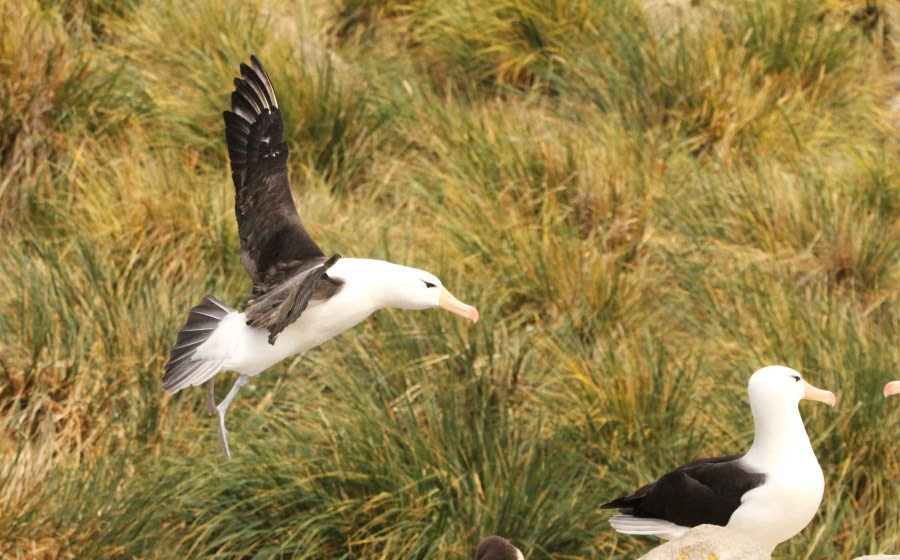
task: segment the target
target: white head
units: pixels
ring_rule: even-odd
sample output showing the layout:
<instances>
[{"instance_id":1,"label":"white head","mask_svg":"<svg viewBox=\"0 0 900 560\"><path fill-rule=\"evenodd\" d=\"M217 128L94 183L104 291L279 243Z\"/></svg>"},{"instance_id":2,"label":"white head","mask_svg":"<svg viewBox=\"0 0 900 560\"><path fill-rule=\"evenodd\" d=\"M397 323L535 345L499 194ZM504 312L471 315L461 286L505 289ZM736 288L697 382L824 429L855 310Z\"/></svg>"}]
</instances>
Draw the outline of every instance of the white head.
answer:
<instances>
[{"instance_id":1,"label":"white head","mask_svg":"<svg viewBox=\"0 0 900 560\"><path fill-rule=\"evenodd\" d=\"M815 460L814 454L800 414L798 404L803 399L815 400L834 406L837 399L832 392L816 388L803 380L799 372L784 366L768 366L757 371L751 376L748 386L749 398L754 421L755 433L753 444L744 459L756 464L770 464L801 453L808 453Z\"/></svg>"},{"instance_id":2,"label":"white head","mask_svg":"<svg viewBox=\"0 0 900 560\"><path fill-rule=\"evenodd\" d=\"M898 381L893 381L886 384L883 390L884 397L888 397L888 396L900 394L900 380L896 380Z\"/></svg>"},{"instance_id":3,"label":"white head","mask_svg":"<svg viewBox=\"0 0 900 560\"><path fill-rule=\"evenodd\" d=\"M803 380L799 372L787 367L777 365L765 367L755 372L749 380L748 389L751 405L764 407L773 406L796 408L799 401L804 399L820 401L832 406L836 405L836 396L831 392L817 388Z\"/></svg>"},{"instance_id":4,"label":"white head","mask_svg":"<svg viewBox=\"0 0 900 560\"><path fill-rule=\"evenodd\" d=\"M480 315L476 308L459 301L445 288L437 277L426 271L378 260L344 258L338 261L329 271L330 275L358 285L372 300L376 308L392 307L409 310L419 310L439 307L476 322Z\"/></svg>"}]
</instances>

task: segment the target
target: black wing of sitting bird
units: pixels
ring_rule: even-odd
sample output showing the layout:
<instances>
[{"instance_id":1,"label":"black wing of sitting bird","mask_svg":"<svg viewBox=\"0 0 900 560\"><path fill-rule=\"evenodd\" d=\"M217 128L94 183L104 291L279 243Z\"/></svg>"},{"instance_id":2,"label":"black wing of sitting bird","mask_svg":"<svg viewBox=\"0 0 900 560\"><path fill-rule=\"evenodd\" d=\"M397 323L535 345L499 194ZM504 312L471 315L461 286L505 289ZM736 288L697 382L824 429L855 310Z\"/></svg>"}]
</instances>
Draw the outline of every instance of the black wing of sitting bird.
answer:
<instances>
[{"instance_id":1,"label":"black wing of sitting bird","mask_svg":"<svg viewBox=\"0 0 900 560\"><path fill-rule=\"evenodd\" d=\"M269 330L269 344L274 344L278 334L301 315L311 300L327 300L341 288L342 282L326 276L327 269L339 259L339 254L327 259L304 227L292 198L287 169L288 146L284 139L283 122L270 79L256 57L251 55L251 67L241 63L241 78L236 78L231 100L233 110L224 112L227 143L236 193L235 208L241 245L241 261L253 281L253 297L246 315L248 325Z\"/></svg>"},{"instance_id":2,"label":"black wing of sitting bird","mask_svg":"<svg viewBox=\"0 0 900 560\"><path fill-rule=\"evenodd\" d=\"M692 527L702 524L726 525L734 511L740 506L743 495L765 481L765 474L749 472L738 462L742 455L732 455L698 460L684 465L664 475L654 482L645 485L633 493L602 505L601 508L618 508L622 513L640 517L666 520L684 527Z\"/></svg>"}]
</instances>

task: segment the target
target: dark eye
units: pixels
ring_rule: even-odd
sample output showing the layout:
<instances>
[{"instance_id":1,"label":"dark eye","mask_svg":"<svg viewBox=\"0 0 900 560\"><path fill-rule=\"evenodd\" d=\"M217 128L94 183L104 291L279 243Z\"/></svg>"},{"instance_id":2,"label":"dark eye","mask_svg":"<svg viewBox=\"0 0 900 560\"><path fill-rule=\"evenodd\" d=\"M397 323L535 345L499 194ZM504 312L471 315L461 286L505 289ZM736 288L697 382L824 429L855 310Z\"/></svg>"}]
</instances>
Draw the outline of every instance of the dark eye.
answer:
<instances>
[{"instance_id":1,"label":"dark eye","mask_svg":"<svg viewBox=\"0 0 900 560\"><path fill-rule=\"evenodd\" d=\"M425 283L426 288L432 288L436 287L436 285L430 282L426 281L423 280L424 285Z\"/></svg>"},{"instance_id":2,"label":"dark eye","mask_svg":"<svg viewBox=\"0 0 900 560\"><path fill-rule=\"evenodd\" d=\"M801 377L797 375L793 375L792 377L794 378L795 382L799 382L801 379Z\"/></svg>"}]
</instances>

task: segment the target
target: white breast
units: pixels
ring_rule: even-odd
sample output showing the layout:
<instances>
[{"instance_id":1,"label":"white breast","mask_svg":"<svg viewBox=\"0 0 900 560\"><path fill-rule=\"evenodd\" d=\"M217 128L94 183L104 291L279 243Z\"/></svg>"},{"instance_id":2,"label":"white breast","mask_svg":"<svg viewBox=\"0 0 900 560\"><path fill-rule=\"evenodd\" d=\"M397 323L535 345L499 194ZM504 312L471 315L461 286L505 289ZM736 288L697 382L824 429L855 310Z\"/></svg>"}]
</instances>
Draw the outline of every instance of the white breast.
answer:
<instances>
[{"instance_id":1,"label":"white breast","mask_svg":"<svg viewBox=\"0 0 900 560\"><path fill-rule=\"evenodd\" d=\"M767 548L771 552L778 544L787 540L803 530L816 514L824 493L824 476L814 456L811 461L808 459L770 469L764 484L746 493L740 506L734 513L726 526L750 536L761 546Z\"/></svg>"}]
</instances>

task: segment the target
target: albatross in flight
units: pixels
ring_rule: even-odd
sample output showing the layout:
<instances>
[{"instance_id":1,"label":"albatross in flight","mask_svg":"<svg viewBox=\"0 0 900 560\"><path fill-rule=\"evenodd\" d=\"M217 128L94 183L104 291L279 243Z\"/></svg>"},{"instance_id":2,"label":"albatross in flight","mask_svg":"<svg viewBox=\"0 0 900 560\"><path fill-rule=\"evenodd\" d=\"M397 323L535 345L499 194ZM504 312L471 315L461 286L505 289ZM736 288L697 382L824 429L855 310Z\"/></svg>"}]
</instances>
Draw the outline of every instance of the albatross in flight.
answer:
<instances>
[{"instance_id":1,"label":"albatross in flight","mask_svg":"<svg viewBox=\"0 0 900 560\"><path fill-rule=\"evenodd\" d=\"M785 366L770 366L757 371L749 378L748 391L755 428L754 443L745 454L698 460L679 467L631 494L604 504L601 508L618 508L621 514L610 518L611 527L622 534L652 535L667 539L678 538L690 528L702 524L725 526L747 535L770 554L778 544L799 533L813 518L822 500L824 489L824 477L813 450L798 409L800 399L809 399L835 405L837 397L831 392L816 388L804 381L798 372Z\"/></svg>"},{"instance_id":2,"label":"albatross in flight","mask_svg":"<svg viewBox=\"0 0 900 560\"><path fill-rule=\"evenodd\" d=\"M238 391L254 376L287 357L315 347L364 320L376 310L389 307L414 310L439 307L476 322L480 316L476 308L456 300L432 273L379 260L327 257L305 229L293 201L288 178L288 146L283 137L283 123L271 81L256 57L251 55L251 65L242 64L231 99L232 111L224 111L225 131L235 191L235 209L241 248L241 261L253 283L252 297L245 312L238 312L209 295L189 312L186 324L180 330L164 370L163 387L169 394L208 382L208 414L217 414L223 452L230 459L225 417L228 408ZM225 370L239 373L234 386L217 407L214 400L214 377Z\"/></svg>"}]
</instances>

